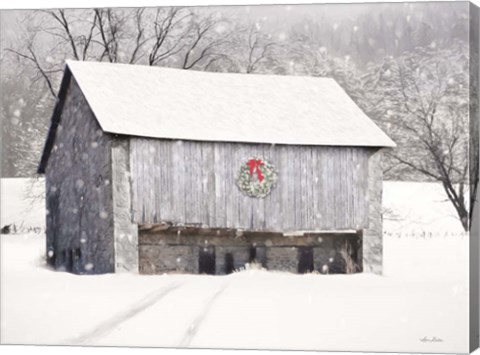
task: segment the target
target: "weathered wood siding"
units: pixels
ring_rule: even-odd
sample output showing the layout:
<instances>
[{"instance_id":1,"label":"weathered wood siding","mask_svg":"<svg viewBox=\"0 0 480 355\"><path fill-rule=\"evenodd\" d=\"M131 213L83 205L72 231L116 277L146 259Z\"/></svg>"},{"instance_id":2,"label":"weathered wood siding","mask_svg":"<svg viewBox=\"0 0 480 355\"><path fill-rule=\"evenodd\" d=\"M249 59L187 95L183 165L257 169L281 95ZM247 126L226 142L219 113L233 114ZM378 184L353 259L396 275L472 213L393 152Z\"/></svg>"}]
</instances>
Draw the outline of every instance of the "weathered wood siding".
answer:
<instances>
[{"instance_id":1,"label":"weathered wood siding","mask_svg":"<svg viewBox=\"0 0 480 355\"><path fill-rule=\"evenodd\" d=\"M302 230L362 229L368 227L368 160L374 149L347 147L295 146L258 144L218 143L131 138L130 151L133 197L132 203L135 222L149 223L164 221L170 221L176 224L200 224L212 227L238 228L256 230L275 230L279 231ZM240 166L253 156L266 159L276 167L278 174L277 184L266 198L252 198L245 195L238 189L235 180Z\"/></svg>"},{"instance_id":2,"label":"weathered wood siding","mask_svg":"<svg viewBox=\"0 0 480 355\"><path fill-rule=\"evenodd\" d=\"M73 77L69 84L59 126L56 132L55 145L52 150L45 172L46 180L46 197L48 214L46 219L47 233L47 259L50 264L59 269L66 269L75 273L88 273L92 274L114 272L113 216L111 177L111 138L102 131L82 92Z\"/></svg>"}]
</instances>

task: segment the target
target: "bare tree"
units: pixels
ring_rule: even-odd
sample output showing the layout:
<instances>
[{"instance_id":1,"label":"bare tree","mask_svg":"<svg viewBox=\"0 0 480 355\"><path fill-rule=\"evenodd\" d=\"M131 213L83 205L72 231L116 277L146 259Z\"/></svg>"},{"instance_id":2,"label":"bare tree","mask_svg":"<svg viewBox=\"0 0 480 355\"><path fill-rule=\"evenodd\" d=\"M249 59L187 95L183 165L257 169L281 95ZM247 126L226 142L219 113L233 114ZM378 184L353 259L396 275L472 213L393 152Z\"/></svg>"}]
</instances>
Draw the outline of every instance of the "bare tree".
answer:
<instances>
[{"instance_id":1,"label":"bare tree","mask_svg":"<svg viewBox=\"0 0 480 355\"><path fill-rule=\"evenodd\" d=\"M168 9L160 8L156 10L155 19L153 23L154 32L153 39L153 44L149 52L148 59L148 65L155 65L170 57L174 56L183 50L185 46L185 40L188 35L188 29L185 29L185 24L191 16L191 12L186 12L180 8L170 8Z\"/></svg>"},{"instance_id":2,"label":"bare tree","mask_svg":"<svg viewBox=\"0 0 480 355\"><path fill-rule=\"evenodd\" d=\"M278 43L272 40L271 36L260 32L260 27L261 28L259 24L253 24L248 31L247 41L248 43L248 56L246 66L246 73L251 73L255 72L260 64L270 58L273 53L271 50L280 45Z\"/></svg>"},{"instance_id":3,"label":"bare tree","mask_svg":"<svg viewBox=\"0 0 480 355\"><path fill-rule=\"evenodd\" d=\"M196 65L209 59L210 61L215 60L215 56L221 56L222 53L215 51L228 42L228 34L225 33L222 26L226 26L228 22L225 18L216 16L215 14L201 15L197 12L191 12L191 20L189 30L189 34L186 38L185 51L183 56L182 65L182 69L191 69L196 66Z\"/></svg>"},{"instance_id":4,"label":"bare tree","mask_svg":"<svg viewBox=\"0 0 480 355\"><path fill-rule=\"evenodd\" d=\"M401 166L418 173L430 180L440 182L449 200L454 207L464 229L469 230L468 187L468 58L465 47L459 44L454 48L417 52L406 55L396 60L391 59L382 64L367 81L372 86L366 91L373 94L370 98L370 110L397 142L399 147L387 154Z\"/></svg>"},{"instance_id":5,"label":"bare tree","mask_svg":"<svg viewBox=\"0 0 480 355\"><path fill-rule=\"evenodd\" d=\"M228 33L219 31L219 27L228 23L223 17L214 14L172 7L173 8L145 9L140 8L131 10L117 9L70 10L61 9L36 11L28 20L24 31L26 35L22 46L11 47L6 50L31 64L46 83L52 96L56 97L56 84L63 69L63 63L66 58L72 58L76 60L90 60L131 63L144 63L150 65L157 65L169 59L176 58L170 62L184 69L198 68L200 64L225 55L216 51L222 45L228 42ZM46 61L47 56L50 60Z\"/></svg>"},{"instance_id":6,"label":"bare tree","mask_svg":"<svg viewBox=\"0 0 480 355\"><path fill-rule=\"evenodd\" d=\"M11 48L6 48L5 50L16 55L16 56L25 60L34 66L36 73L33 79L35 82L41 77L45 82L51 95L56 98L56 91L54 87L53 81L51 77L54 74L61 73L62 70L54 66L47 66L41 63L36 53L35 46L36 48L35 41L36 34L34 33L24 40L25 42L23 51L18 50Z\"/></svg>"}]
</instances>

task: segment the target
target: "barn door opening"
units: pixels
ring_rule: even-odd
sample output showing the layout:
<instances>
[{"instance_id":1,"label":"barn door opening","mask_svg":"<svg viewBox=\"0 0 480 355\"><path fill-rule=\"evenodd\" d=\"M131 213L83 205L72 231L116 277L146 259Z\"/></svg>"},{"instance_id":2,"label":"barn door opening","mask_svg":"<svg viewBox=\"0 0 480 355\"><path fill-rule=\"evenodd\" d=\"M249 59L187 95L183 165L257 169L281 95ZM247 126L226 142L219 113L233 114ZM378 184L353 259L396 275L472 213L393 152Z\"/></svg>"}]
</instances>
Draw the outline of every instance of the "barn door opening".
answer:
<instances>
[{"instance_id":1,"label":"barn door opening","mask_svg":"<svg viewBox=\"0 0 480 355\"><path fill-rule=\"evenodd\" d=\"M235 268L234 267L234 258L232 253L226 253L225 256L225 272L226 274L230 274L234 272Z\"/></svg>"},{"instance_id":2,"label":"barn door opening","mask_svg":"<svg viewBox=\"0 0 480 355\"><path fill-rule=\"evenodd\" d=\"M73 250L71 249L70 248L67 252L66 257L67 255L66 265L66 269L68 272L72 272L73 270L73 266L74 262L73 257Z\"/></svg>"},{"instance_id":3,"label":"barn door opening","mask_svg":"<svg viewBox=\"0 0 480 355\"><path fill-rule=\"evenodd\" d=\"M215 273L215 250L214 246L207 246L205 247L201 247L199 251L199 273L202 274L207 274L214 275Z\"/></svg>"},{"instance_id":4,"label":"barn door opening","mask_svg":"<svg viewBox=\"0 0 480 355\"><path fill-rule=\"evenodd\" d=\"M312 272L314 269L314 265L313 248L311 247L299 247L298 250L298 272L301 273L305 273Z\"/></svg>"},{"instance_id":5,"label":"barn door opening","mask_svg":"<svg viewBox=\"0 0 480 355\"><path fill-rule=\"evenodd\" d=\"M251 246L250 249L250 253L249 262L251 263L255 262L259 264L261 264L261 266L265 268L266 266L266 247L264 246Z\"/></svg>"}]
</instances>

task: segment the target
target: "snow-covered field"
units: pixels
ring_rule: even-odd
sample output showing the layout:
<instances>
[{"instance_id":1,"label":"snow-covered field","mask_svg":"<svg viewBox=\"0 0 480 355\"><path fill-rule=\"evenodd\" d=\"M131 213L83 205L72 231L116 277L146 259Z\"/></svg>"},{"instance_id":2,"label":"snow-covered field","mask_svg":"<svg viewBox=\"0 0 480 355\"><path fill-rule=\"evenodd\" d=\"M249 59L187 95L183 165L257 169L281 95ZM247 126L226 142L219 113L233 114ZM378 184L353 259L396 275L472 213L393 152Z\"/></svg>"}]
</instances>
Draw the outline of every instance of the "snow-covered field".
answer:
<instances>
[{"instance_id":1,"label":"snow-covered field","mask_svg":"<svg viewBox=\"0 0 480 355\"><path fill-rule=\"evenodd\" d=\"M45 242L43 233L27 233L1 236L1 339L4 344L69 344L268 349L292 349L433 352L468 352L468 238L461 231L460 223L452 217L453 211L443 197L440 186L432 184L386 182L383 203L392 219L385 219L384 262L385 276L364 274L350 275L295 275L286 273L249 270L225 276L175 275L145 276L122 274L95 276L79 276L53 271L45 267L43 256ZM23 180L3 180L2 185L2 214L1 225L24 220L24 226L43 220L44 210L39 205L26 212L19 199Z\"/></svg>"}]
</instances>

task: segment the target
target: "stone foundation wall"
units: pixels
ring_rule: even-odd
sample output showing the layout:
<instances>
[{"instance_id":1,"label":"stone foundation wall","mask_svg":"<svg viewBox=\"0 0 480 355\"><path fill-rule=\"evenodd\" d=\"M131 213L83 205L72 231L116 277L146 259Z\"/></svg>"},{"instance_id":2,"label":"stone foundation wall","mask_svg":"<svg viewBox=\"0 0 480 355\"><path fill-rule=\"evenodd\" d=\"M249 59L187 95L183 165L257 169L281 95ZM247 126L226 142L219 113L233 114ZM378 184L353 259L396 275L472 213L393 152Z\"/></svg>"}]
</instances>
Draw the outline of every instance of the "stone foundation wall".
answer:
<instances>
[{"instance_id":1,"label":"stone foundation wall","mask_svg":"<svg viewBox=\"0 0 480 355\"><path fill-rule=\"evenodd\" d=\"M118 272L125 271L132 272L138 272L138 226L132 222L131 195L131 188L129 158L129 140L122 138L115 138L112 142L112 148L111 153L112 159L112 193L114 221L114 237L115 271Z\"/></svg>"},{"instance_id":2,"label":"stone foundation wall","mask_svg":"<svg viewBox=\"0 0 480 355\"><path fill-rule=\"evenodd\" d=\"M141 262L140 267L140 273L145 274L178 273L198 273L198 261L199 247L191 245L183 246L168 246L158 245L154 247L147 245L140 245L139 252Z\"/></svg>"},{"instance_id":3,"label":"stone foundation wall","mask_svg":"<svg viewBox=\"0 0 480 355\"><path fill-rule=\"evenodd\" d=\"M229 272L228 262L233 263L233 270L243 269L247 263L251 262L252 256L256 254L258 262L263 264L266 269L297 273L299 268L300 249L312 249L314 271L322 273L353 273L362 271L362 242L360 233L340 234L305 235L294 237L286 237L280 234L270 233L246 233L239 236L238 232L232 231L184 231L175 229L173 230L152 232L139 230L139 272L144 274L181 273L199 273L199 257L203 248L214 251L215 274L221 275Z\"/></svg>"},{"instance_id":4,"label":"stone foundation wall","mask_svg":"<svg viewBox=\"0 0 480 355\"><path fill-rule=\"evenodd\" d=\"M372 154L369 160L368 175L369 173L368 186L368 197L369 219L369 224L367 229L363 230L363 271L378 274L382 274L383 268L383 232L382 209L383 177L383 172L381 164L382 149Z\"/></svg>"},{"instance_id":5,"label":"stone foundation wall","mask_svg":"<svg viewBox=\"0 0 480 355\"><path fill-rule=\"evenodd\" d=\"M296 247L292 246L293 247L267 247L267 269L272 270L278 270L296 273L298 269L298 251Z\"/></svg>"}]
</instances>

